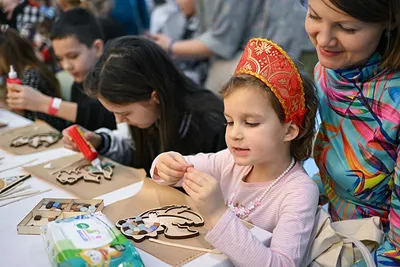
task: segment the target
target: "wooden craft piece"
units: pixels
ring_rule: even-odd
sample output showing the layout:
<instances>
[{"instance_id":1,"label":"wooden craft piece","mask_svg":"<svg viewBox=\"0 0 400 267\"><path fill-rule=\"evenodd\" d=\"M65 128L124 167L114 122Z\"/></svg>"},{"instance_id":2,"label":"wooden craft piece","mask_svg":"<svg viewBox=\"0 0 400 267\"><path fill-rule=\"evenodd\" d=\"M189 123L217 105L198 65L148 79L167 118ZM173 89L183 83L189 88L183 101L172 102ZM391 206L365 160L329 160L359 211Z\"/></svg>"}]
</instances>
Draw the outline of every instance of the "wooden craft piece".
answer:
<instances>
[{"instance_id":1,"label":"wooden craft piece","mask_svg":"<svg viewBox=\"0 0 400 267\"><path fill-rule=\"evenodd\" d=\"M88 164L76 167L72 170L68 170L68 168L59 171L55 174L57 180L63 184L73 184L82 179L87 182L91 182L100 183L101 178L105 177L104 178L108 180L111 180L114 165L109 162L103 162L102 165L103 171L101 171Z\"/></svg>"},{"instance_id":2,"label":"wooden craft piece","mask_svg":"<svg viewBox=\"0 0 400 267\"><path fill-rule=\"evenodd\" d=\"M25 137L19 136L21 137L18 137L12 140L11 144L9 145L13 147L18 147L28 144L30 139L29 137Z\"/></svg>"},{"instance_id":3,"label":"wooden craft piece","mask_svg":"<svg viewBox=\"0 0 400 267\"><path fill-rule=\"evenodd\" d=\"M87 171L91 174L93 175L98 174L102 174L105 179L111 180L111 179L113 172L113 167L112 165L108 165L102 166L102 169L104 170L101 171L96 168L92 166L88 165L87 167Z\"/></svg>"},{"instance_id":4,"label":"wooden craft piece","mask_svg":"<svg viewBox=\"0 0 400 267\"><path fill-rule=\"evenodd\" d=\"M194 237L199 235L199 231L189 228L194 227L204 226L204 219L199 213L192 211L190 207L185 205L168 205L159 208L148 210L135 217L131 217L123 219L117 222L116 225L125 236L137 242L141 242L149 238L157 238L158 234L164 234L166 238L175 239L184 239Z\"/></svg>"},{"instance_id":5,"label":"wooden craft piece","mask_svg":"<svg viewBox=\"0 0 400 267\"><path fill-rule=\"evenodd\" d=\"M60 183L65 184L73 184L77 182L79 180L85 177L84 176L81 172L80 172L76 170L72 170L70 171L66 170L63 170L59 171L56 178Z\"/></svg>"},{"instance_id":6,"label":"wooden craft piece","mask_svg":"<svg viewBox=\"0 0 400 267\"><path fill-rule=\"evenodd\" d=\"M16 138L12 140L10 146L13 147L20 147L25 145L29 145L31 147L36 149L41 146L44 145L42 146L48 147L56 143L61 139L61 135L57 133L44 133L46 134L31 135L33 136L23 137L21 136Z\"/></svg>"}]
</instances>

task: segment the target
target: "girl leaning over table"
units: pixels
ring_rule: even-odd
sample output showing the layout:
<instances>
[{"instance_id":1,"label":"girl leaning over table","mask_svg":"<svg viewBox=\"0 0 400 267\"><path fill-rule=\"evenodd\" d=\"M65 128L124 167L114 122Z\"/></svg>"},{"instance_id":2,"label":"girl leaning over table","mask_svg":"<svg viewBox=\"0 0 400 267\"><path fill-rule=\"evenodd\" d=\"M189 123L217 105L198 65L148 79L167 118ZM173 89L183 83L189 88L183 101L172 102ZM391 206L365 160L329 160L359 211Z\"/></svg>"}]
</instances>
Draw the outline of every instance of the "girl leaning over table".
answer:
<instances>
[{"instance_id":1,"label":"girl leaning over table","mask_svg":"<svg viewBox=\"0 0 400 267\"><path fill-rule=\"evenodd\" d=\"M188 154L203 152L215 152L226 148L224 137L225 130L222 101L210 91L200 87L178 70L168 55L155 43L145 38L130 36L125 36L108 42L103 54L98 61L94 70L86 76L85 89L88 94L99 99L105 108L114 114L118 123L125 122L130 126L131 137L125 138L106 129L100 129L94 132L86 131L85 135L101 155L112 159L122 164L138 168L144 168L148 174L152 162L157 155L166 151L173 150ZM68 131L64 130L64 143L67 148L77 150L75 143L69 138Z\"/></svg>"}]
</instances>

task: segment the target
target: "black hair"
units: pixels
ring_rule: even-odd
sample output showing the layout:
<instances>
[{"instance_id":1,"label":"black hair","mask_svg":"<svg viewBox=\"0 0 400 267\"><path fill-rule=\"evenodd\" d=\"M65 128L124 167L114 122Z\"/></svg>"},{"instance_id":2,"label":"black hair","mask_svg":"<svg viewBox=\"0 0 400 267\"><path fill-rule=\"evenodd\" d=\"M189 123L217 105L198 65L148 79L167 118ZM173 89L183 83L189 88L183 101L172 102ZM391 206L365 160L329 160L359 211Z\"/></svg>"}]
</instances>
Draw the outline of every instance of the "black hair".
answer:
<instances>
[{"instance_id":1,"label":"black hair","mask_svg":"<svg viewBox=\"0 0 400 267\"><path fill-rule=\"evenodd\" d=\"M51 32L50 37L51 41L58 39L63 39L67 37L74 37L81 43L89 47L93 46L94 41L99 39L104 41L104 38L102 30L98 23L97 19L88 10L81 8L74 8L61 14L59 19L54 22Z\"/></svg>"},{"instance_id":2,"label":"black hair","mask_svg":"<svg viewBox=\"0 0 400 267\"><path fill-rule=\"evenodd\" d=\"M151 99L152 92L156 92L159 100L160 117L158 123L161 152L176 149L177 144L181 142L178 132L183 114L187 112L195 114L206 114L219 124L224 125L222 100L213 93L200 87L182 73L174 64L168 55L155 43L145 38L132 36L125 36L110 41L106 44L104 52L97 62L94 70L86 76L84 87L88 94L105 100L113 104L122 105ZM192 147L199 152L201 148L200 139L200 126L192 120L191 126L193 137L197 136L188 144L180 144ZM143 143L148 142L146 135L146 129L134 129L134 138L136 149L136 154L141 154L137 147L149 147Z\"/></svg>"}]
</instances>

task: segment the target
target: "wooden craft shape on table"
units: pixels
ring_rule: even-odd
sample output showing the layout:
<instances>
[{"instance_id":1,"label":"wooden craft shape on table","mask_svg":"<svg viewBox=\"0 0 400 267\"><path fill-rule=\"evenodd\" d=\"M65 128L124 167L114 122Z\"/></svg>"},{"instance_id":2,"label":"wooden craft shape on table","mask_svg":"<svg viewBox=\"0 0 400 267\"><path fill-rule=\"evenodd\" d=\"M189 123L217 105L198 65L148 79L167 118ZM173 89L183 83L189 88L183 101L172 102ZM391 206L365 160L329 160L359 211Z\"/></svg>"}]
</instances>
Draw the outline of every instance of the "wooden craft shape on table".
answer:
<instances>
[{"instance_id":1,"label":"wooden craft shape on table","mask_svg":"<svg viewBox=\"0 0 400 267\"><path fill-rule=\"evenodd\" d=\"M20 136L12 140L10 146L13 147L20 147L26 145L36 149L37 148L43 145L43 146L48 147L56 143L61 139L61 135L57 133L53 133L49 132L51 133L47 133L29 136Z\"/></svg>"},{"instance_id":2,"label":"wooden craft shape on table","mask_svg":"<svg viewBox=\"0 0 400 267\"><path fill-rule=\"evenodd\" d=\"M60 171L55 174L58 181L63 184L73 184L82 179L87 182L91 182L100 183L101 178L104 178L110 181L113 174L113 169L114 165L109 162L103 162L102 165L103 171L98 170L89 164L82 165L77 167L70 167L74 169L68 168Z\"/></svg>"},{"instance_id":3,"label":"wooden craft shape on table","mask_svg":"<svg viewBox=\"0 0 400 267\"><path fill-rule=\"evenodd\" d=\"M191 227L198 227L204 225L204 219L199 213L192 211L190 207L185 205L168 205L162 207L148 210L137 216L123 219L117 222L116 225L125 236L136 242L141 242L148 238L156 238L160 234L164 234L165 237L172 239L184 239L194 237L199 235L199 232L190 228Z\"/></svg>"}]
</instances>

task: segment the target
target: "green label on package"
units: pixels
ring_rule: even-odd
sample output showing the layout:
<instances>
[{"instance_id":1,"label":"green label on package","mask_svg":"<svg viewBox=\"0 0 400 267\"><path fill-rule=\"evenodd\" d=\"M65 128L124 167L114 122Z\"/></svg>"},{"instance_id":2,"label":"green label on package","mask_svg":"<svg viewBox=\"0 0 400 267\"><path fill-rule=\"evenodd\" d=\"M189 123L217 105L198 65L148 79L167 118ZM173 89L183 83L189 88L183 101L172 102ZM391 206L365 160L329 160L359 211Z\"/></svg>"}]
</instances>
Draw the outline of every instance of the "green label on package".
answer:
<instances>
[{"instance_id":1,"label":"green label on package","mask_svg":"<svg viewBox=\"0 0 400 267\"><path fill-rule=\"evenodd\" d=\"M114 225L108 220L104 214L99 213L88 214L52 222L42 228L42 235L45 241L48 254L53 266L68 267L85 267L89 266L104 267L142 267L144 265L138 253L132 243L122 235Z\"/></svg>"}]
</instances>

